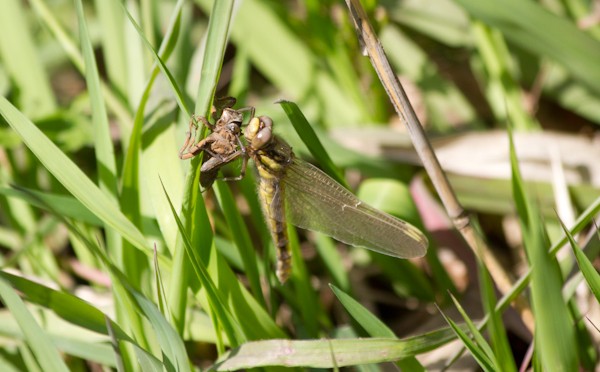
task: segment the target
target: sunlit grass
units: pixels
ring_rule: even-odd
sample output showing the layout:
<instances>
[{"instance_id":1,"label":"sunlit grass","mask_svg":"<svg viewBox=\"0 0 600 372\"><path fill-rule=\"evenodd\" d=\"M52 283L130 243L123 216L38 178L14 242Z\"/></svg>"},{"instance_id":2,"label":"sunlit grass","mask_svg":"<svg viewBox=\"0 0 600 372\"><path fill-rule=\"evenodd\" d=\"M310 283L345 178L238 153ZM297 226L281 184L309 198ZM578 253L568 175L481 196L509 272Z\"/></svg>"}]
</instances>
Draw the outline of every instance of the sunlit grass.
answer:
<instances>
[{"instance_id":1,"label":"sunlit grass","mask_svg":"<svg viewBox=\"0 0 600 372\"><path fill-rule=\"evenodd\" d=\"M405 371L433 369L423 355L453 341L458 346L435 362L449 364L459 358L485 370L513 370L527 364L547 370L591 370L598 365L596 320L585 316L599 305L598 239L578 240L600 208L598 184L565 182L579 216L561 228L555 212L558 196L547 179L531 178L530 160L519 151L519 132L512 133L517 150L505 143L504 177L483 177L454 170L449 177L460 200L483 221L482 237L495 246L515 284L509 292L497 294L489 268L473 257L447 221L397 122L390 102L356 36L343 3L309 1L292 4L259 0L121 2L110 0L56 2L5 0L0 7L0 236L3 268L0 274L2 370L86 370L90 363L120 370L189 370L199 368L235 369L278 366L325 368L393 362ZM548 9L535 2L507 1L503 6L476 0L364 3L394 69L414 88L408 93L430 136L510 127L530 131L557 127L566 132L600 123L598 80L599 25L582 31L574 19L586 16L584 2L553 3ZM275 278L275 253L260 208L252 166L241 182L218 182L205 193L198 187L200 156L182 162L177 155L192 113L208 116L214 96L236 95L239 107L255 105L257 114L273 117L277 132L291 144L296 155L312 162L371 204L424 230L431 242L427 256L418 260L400 260L340 244L324 235L289 228L293 257L292 278L283 286ZM545 111L558 107L574 122L551 121ZM461 148L465 164L487 156ZM239 172L239 161L222 169L227 174ZM535 101L534 84L541 84L543 99ZM580 307L583 284L590 309ZM526 359L527 345L533 345L533 359ZM518 312L506 310L514 299ZM565 241L571 246L556 254Z\"/></svg>"}]
</instances>

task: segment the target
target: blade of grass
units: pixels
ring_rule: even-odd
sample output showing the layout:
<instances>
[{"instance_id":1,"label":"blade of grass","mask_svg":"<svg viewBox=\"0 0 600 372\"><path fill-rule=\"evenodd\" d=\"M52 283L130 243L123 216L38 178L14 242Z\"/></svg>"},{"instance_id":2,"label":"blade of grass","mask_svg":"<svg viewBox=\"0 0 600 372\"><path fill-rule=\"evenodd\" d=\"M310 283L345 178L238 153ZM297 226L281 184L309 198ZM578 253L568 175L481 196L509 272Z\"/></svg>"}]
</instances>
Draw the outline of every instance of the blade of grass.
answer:
<instances>
[{"instance_id":1,"label":"blade of grass","mask_svg":"<svg viewBox=\"0 0 600 372\"><path fill-rule=\"evenodd\" d=\"M344 178L339 170L333 163L327 152L304 115L295 103L289 101L281 100L278 102L284 110L297 133L326 173L346 188L349 188Z\"/></svg>"},{"instance_id":2,"label":"blade of grass","mask_svg":"<svg viewBox=\"0 0 600 372\"><path fill-rule=\"evenodd\" d=\"M148 66L150 62L148 49L152 49L153 44L148 41L146 35L135 20L140 19L140 3L133 1L117 2L126 10L126 14L130 22L126 22L123 35L126 48L124 49L127 78L127 83L125 96L130 105L134 107L139 100L147 80ZM139 22L144 25L143 20ZM147 48L144 50L144 43Z\"/></svg>"},{"instance_id":3,"label":"blade of grass","mask_svg":"<svg viewBox=\"0 0 600 372\"><path fill-rule=\"evenodd\" d=\"M28 345L32 352L39 366L52 371L69 371L65 363L62 359L58 351L43 329L38 324L26 307L22 301L10 286L2 279L0 279L0 296L3 302L11 312L22 330Z\"/></svg>"},{"instance_id":4,"label":"blade of grass","mask_svg":"<svg viewBox=\"0 0 600 372\"><path fill-rule=\"evenodd\" d=\"M208 114L218 80L226 45L230 22L232 17L233 0L222 0L215 3L211 13L206 38L207 42L203 57L201 77L196 100L195 113ZM202 196L198 192L201 156L191 159L184 186L184 191L180 217L193 244L200 252L205 259L212 250L212 231ZM180 233L176 242L173 277L171 279L171 284L176 290L170 292L169 301L172 305L174 322L181 333L184 327L188 286L192 283L191 268L187 260L184 247L183 237ZM184 111L189 118L189 111Z\"/></svg>"},{"instance_id":5,"label":"blade of grass","mask_svg":"<svg viewBox=\"0 0 600 372\"><path fill-rule=\"evenodd\" d=\"M330 284L330 287L338 299L353 318L371 337L392 338L397 338L394 332L383 322L358 302L338 288ZM396 362L397 366L402 370L419 371L424 369L422 365L412 356L408 356Z\"/></svg>"},{"instance_id":6,"label":"blade of grass","mask_svg":"<svg viewBox=\"0 0 600 372\"><path fill-rule=\"evenodd\" d=\"M86 208L75 198L68 196L54 194L50 194L23 188L13 185L14 189L4 188L0 188L0 194L9 197L17 197L29 203L34 206L43 208L46 204L51 206L51 208L67 218L71 218L95 226L103 226L102 221ZM37 201L42 199L43 203ZM35 197L30 197L29 195L33 195Z\"/></svg>"},{"instance_id":7,"label":"blade of grass","mask_svg":"<svg viewBox=\"0 0 600 372\"><path fill-rule=\"evenodd\" d=\"M337 250L336 246L331 238L321 233L315 233L315 245L321 259L327 268L332 278L335 285L341 288L341 290L348 292L351 290L349 274L344 266L342 257Z\"/></svg>"},{"instance_id":8,"label":"blade of grass","mask_svg":"<svg viewBox=\"0 0 600 372\"><path fill-rule=\"evenodd\" d=\"M42 0L31 0L29 3L39 16L44 24L58 41L63 48L73 64L83 74L84 72L84 60L71 36L71 33L64 30L64 29L53 13ZM130 124L132 120L131 115L126 107L107 85L101 80L102 92L108 106L117 117L119 125L124 137L128 139L128 135L130 128Z\"/></svg>"},{"instance_id":9,"label":"blade of grass","mask_svg":"<svg viewBox=\"0 0 600 372\"><path fill-rule=\"evenodd\" d=\"M456 2L475 18L479 19L486 24L499 30L505 35L508 40L537 55L548 57L558 62L571 73L571 75L596 93L600 93L600 71L597 67L597 62L600 58L600 41L594 39L584 31L577 28L575 24L548 11L540 4L532 1L506 0L501 7L492 2L484 2L476 0L459 0Z\"/></svg>"},{"instance_id":10,"label":"blade of grass","mask_svg":"<svg viewBox=\"0 0 600 372\"><path fill-rule=\"evenodd\" d=\"M396 360L416 355L436 348L456 338L452 331L448 329L440 330L402 340L387 338L304 340L300 341L280 340L273 340L249 342L229 352L218 360L212 368L219 371L269 366L328 368L341 367L355 365L379 363Z\"/></svg>"},{"instance_id":11,"label":"blade of grass","mask_svg":"<svg viewBox=\"0 0 600 372\"><path fill-rule=\"evenodd\" d=\"M11 284L11 286L23 294L24 298L28 301L53 311L57 315L68 322L98 333L108 335L106 324L106 315L96 308L87 302L75 296L68 293L62 292L18 276L2 271L0 277ZM125 341L134 342L116 323L110 322L116 337Z\"/></svg>"},{"instance_id":12,"label":"blade of grass","mask_svg":"<svg viewBox=\"0 0 600 372\"><path fill-rule=\"evenodd\" d=\"M123 96L126 91L127 83L127 77L124 29L125 23L124 15L118 3L113 1L99 0L94 0L95 10L100 24L103 31L100 40L102 47L104 63L106 67L106 72L111 85Z\"/></svg>"},{"instance_id":13,"label":"blade of grass","mask_svg":"<svg viewBox=\"0 0 600 372\"><path fill-rule=\"evenodd\" d=\"M0 113L11 127L17 132L24 142L52 175L87 208L106 224L112 227L139 249L148 254L152 254L144 236L120 211L117 207L89 178L34 125L3 97L0 97Z\"/></svg>"},{"instance_id":14,"label":"blade of grass","mask_svg":"<svg viewBox=\"0 0 600 372\"><path fill-rule=\"evenodd\" d=\"M141 172L145 176L141 178L143 184L142 191L148 191L142 195L142 210L152 210L159 225L167 247L173 256L175 248L178 229L171 216L170 209L165 199L160 183L159 176L163 179L165 187L173 197L175 205L181 205L181 191L183 187L183 174L180 159L174 155L178 152L177 133L177 127L171 124L174 117L172 98L171 94L165 94L166 99L156 99L164 94L161 89L156 89L156 84L161 81L159 77L160 70L155 64L140 101L134 121L134 129L138 123L142 128L140 148L142 152L141 161ZM169 60L181 31L181 19L184 0L178 0L174 8L163 40L158 53L164 61ZM173 154L173 156L165 156L165 154ZM156 103L158 100L164 104Z\"/></svg>"},{"instance_id":15,"label":"blade of grass","mask_svg":"<svg viewBox=\"0 0 600 372\"><path fill-rule=\"evenodd\" d=\"M548 371L561 370L576 370L578 365L575 338L570 316L562 297L562 279L559 265L554 256L545 248L549 246L544 230L539 220L539 214L528 199L523 186L523 182L519 168L511 132L509 130L511 164L514 199L520 218L524 239L524 244L531 267L531 290L533 307L535 318L535 337L536 353L541 359L542 364Z\"/></svg>"},{"instance_id":16,"label":"blade of grass","mask_svg":"<svg viewBox=\"0 0 600 372\"><path fill-rule=\"evenodd\" d=\"M166 197L170 204L173 216L179 228L184 244L185 249L187 256L196 275L203 288L207 291L207 298L210 305L211 313L215 315L213 319L217 333L219 326L222 326L226 334L231 345L235 346L245 341L245 337L241 329L241 327L230 313L223 299L221 299L219 290L212 280L208 271L206 265L193 247L191 242L186 234L185 229L174 208L165 189L164 191ZM217 347L222 349L222 345Z\"/></svg>"},{"instance_id":17,"label":"blade of grass","mask_svg":"<svg viewBox=\"0 0 600 372\"><path fill-rule=\"evenodd\" d=\"M466 332L460 329L457 324L440 311L440 312L450 326L461 340L465 346L471 353L478 363L481 368L485 371L491 372L496 371L491 361L483 350L468 336Z\"/></svg>"},{"instance_id":18,"label":"blade of grass","mask_svg":"<svg viewBox=\"0 0 600 372\"><path fill-rule=\"evenodd\" d=\"M119 196L116 163L106 108L103 99L100 87L100 80L93 49L86 23L81 0L75 2L76 13L78 20L80 42L85 65L85 76L91 104L94 135L94 148L98 173L98 181L100 190L105 193L114 205L119 205ZM123 247L130 248L127 243L123 244L119 235L115 230L105 225L107 248L116 258ZM130 255L136 255L141 258L143 254L134 250ZM120 263L122 267L127 267L127 262L136 262L126 260ZM125 272L133 273L138 271L129 270ZM133 274L130 278L136 278Z\"/></svg>"},{"instance_id":19,"label":"blade of grass","mask_svg":"<svg viewBox=\"0 0 600 372\"><path fill-rule=\"evenodd\" d=\"M579 267L583 275L588 286L591 290L595 297L600 304L600 275L592 263L585 254L579 246L567 228L562 222L562 220L559 220L564 231L575 256Z\"/></svg>"},{"instance_id":20,"label":"blade of grass","mask_svg":"<svg viewBox=\"0 0 600 372\"><path fill-rule=\"evenodd\" d=\"M221 206L233 239L242 259L245 273L250 283L250 287L254 296L263 307L267 307L262 291L260 284L260 280L255 250L253 248L249 232L235 203L234 197L229 188L224 182L217 182L215 190L218 201Z\"/></svg>"},{"instance_id":21,"label":"blade of grass","mask_svg":"<svg viewBox=\"0 0 600 372\"><path fill-rule=\"evenodd\" d=\"M481 291L481 296L485 313L489 316L487 327L490 337L490 341L493 348L497 367L501 370L507 372L516 372L517 369L512 354L504 325L502 321L501 314L495 311L497 304L493 284L487 270L480 260L477 260L479 269L478 273Z\"/></svg>"},{"instance_id":22,"label":"blade of grass","mask_svg":"<svg viewBox=\"0 0 600 372\"><path fill-rule=\"evenodd\" d=\"M39 118L53 113L56 109L55 99L50 85L50 81L45 71L44 61L37 51L32 35L28 26L29 22L24 13L25 8L23 3L18 0L7 0L3 2L0 14L0 35L4 35L0 39L0 53L4 67L10 74L11 78L15 83L19 93L20 108L30 117Z\"/></svg>"},{"instance_id":23,"label":"blade of grass","mask_svg":"<svg viewBox=\"0 0 600 372\"><path fill-rule=\"evenodd\" d=\"M310 280L310 274L303 259L298 238L296 229L291 224L287 224L289 244L291 250L292 272L290 279L294 287L294 291L288 294L294 296L297 300L297 308L301 319L298 323L299 333L308 338L318 337L319 321L324 316L322 307L319 306L319 300Z\"/></svg>"},{"instance_id":24,"label":"blade of grass","mask_svg":"<svg viewBox=\"0 0 600 372\"><path fill-rule=\"evenodd\" d=\"M528 114L523 106L524 99L520 88L513 76L510 66L510 56L502 34L481 22L473 21L472 27L476 42L482 62L487 74L486 78L488 102L493 109L497 120L506 121L510 111L511 123L517 130L526 130L539 129L540 125Z\"/></svg>"}]
</instances>

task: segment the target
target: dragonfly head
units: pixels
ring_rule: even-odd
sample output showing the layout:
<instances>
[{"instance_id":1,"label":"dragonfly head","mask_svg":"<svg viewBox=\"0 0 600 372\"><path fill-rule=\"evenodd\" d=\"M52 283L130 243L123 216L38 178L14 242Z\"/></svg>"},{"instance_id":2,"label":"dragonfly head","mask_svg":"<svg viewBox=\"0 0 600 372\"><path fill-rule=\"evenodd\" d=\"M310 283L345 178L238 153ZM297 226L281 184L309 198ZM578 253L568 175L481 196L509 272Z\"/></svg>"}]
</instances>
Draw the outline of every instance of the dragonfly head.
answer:
<instances>
[{"instance_id":1,"label":"dragonfly head","mask_svg":"<svg viewBox=\"0 0 600 372\"><path fill-rule=\"evenodd\" d=\"M272 119L266 116L260 116L260 117L252 119L248 125L245 131L245 135L250 144L251 147L256 150L261 149L271 141L273 137L272 132L272 128L273 124Z\"/></svg>"}]
</instances>

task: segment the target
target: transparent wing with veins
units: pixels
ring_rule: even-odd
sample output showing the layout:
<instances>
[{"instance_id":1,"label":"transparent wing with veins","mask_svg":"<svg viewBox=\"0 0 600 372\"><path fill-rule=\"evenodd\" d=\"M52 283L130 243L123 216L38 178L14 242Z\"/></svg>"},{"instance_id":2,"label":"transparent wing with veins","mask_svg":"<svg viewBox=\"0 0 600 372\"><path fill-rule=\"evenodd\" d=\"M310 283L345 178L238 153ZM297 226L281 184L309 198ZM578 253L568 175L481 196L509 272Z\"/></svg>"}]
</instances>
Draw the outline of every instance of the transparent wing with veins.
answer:
<instances>
[{"instance_id":1,"label":"transparent wing with veins","mask_svg":"<svg viewBox=\"0 0 600 372\"><path fill-rule=\"evenodd\" d=\"M383 254L401 258L421 257L426 253L428 242L425 236L415 227L408 223L376 209L360 201L357 197L316 167L299 159L295 158L286 170L286 174L283 180L286 188L286 214L289 221L296 226L306 229L321 232L349 245L361 246Z\"/></svg>"}]
</instances>

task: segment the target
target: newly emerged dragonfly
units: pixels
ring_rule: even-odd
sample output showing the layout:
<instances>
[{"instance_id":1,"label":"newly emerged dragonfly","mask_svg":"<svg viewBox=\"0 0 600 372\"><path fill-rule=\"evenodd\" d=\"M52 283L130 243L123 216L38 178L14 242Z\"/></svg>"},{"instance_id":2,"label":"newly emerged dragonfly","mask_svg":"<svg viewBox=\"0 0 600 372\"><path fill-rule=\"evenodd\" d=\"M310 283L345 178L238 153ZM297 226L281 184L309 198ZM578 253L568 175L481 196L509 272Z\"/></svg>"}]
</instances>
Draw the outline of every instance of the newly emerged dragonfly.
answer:
<instances>
[{"instance_id":1,"label":"newly emerged dragonfly","mask_svg":"<svg viewBox=\"0 0 600 372\"><path fill-rule=\"evenodd\" d=\"M200 184L205 189L210 188L214 182L221 167L245 154L245 148L240 138L244 112L250 111L250 119L254 118L254 107L247 107L236 110L232 108L236 104L236 99L232 97L225 97L215 100L213 111L211 116L215 124L210 123L204 116L192 116L186 139L179 153L180 159L188 159L204 152L203 162L201 167ZM197 122L200 122L212 131L209 135L195 144L191 142L197 129ZM237 176L230 179L239 179Z\"/></svg>"},{"instance_id":2,"label":"newly emerged dragonfly","mask_svg":"<svg viewBox=\"0 0 600 372\"><path fill-rule=\"evenodd\" d=\"M401 258L421 257L426 253L428 242L425 236L415 227L406 222L374 208L361 201L353 194L316 167L295 157L290 146L284 141L273 134L273 122L269 117L262 116L251 119L245 131L247 143L243 169L249 156L255 161L259 176L259 193L267 223L277 250L277 262L276 275L282 284L289 278L291 270L291 255L289 247L286 226L286 218L294 225L306 229L321 232L347 244L364 247L383 254Z\"/></svg>"}]
</instances>

